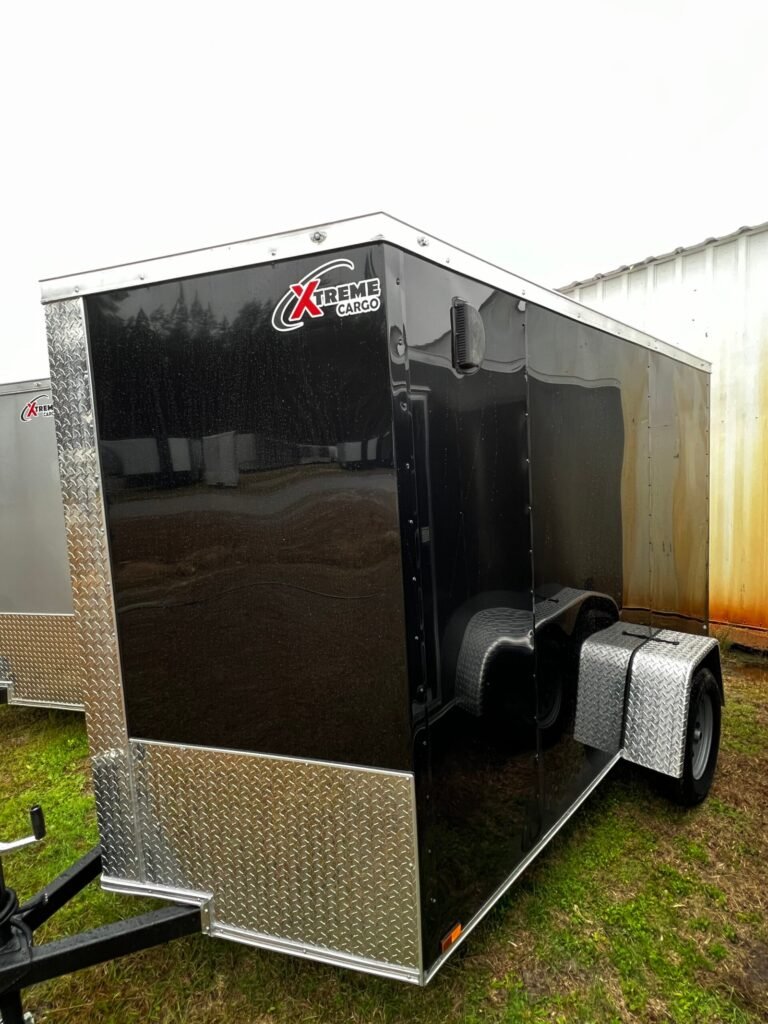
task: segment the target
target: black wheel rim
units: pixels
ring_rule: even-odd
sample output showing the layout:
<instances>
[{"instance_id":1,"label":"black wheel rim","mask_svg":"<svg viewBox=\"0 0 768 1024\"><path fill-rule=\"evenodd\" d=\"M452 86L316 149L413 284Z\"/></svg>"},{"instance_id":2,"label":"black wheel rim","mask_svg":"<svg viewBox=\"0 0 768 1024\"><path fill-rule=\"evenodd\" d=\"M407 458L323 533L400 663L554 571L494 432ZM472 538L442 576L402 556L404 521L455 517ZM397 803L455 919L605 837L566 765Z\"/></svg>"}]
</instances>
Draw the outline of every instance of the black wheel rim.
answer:
<instances>
[{"instance_id":1,"label":"black wheel rim","mask_svg":"<svg viewBox=\"0 0 768 1024\"><path fill-rule=\"evenodd\" d=\"M714 715L711 695L707 693L702 693L697 703L693 718L692 753L692 774L694 779L700 779L703 775L708 764L712 745L714 722Z\"/></svg>"}]
</instances>

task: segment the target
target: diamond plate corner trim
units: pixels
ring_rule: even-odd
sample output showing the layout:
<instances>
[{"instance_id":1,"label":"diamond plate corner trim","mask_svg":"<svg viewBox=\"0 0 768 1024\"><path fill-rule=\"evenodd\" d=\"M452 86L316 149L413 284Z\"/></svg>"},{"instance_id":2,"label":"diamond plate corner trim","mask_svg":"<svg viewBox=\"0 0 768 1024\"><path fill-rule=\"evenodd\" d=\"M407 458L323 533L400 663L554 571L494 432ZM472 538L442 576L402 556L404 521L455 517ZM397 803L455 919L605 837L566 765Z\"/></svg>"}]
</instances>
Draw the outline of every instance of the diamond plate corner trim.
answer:
<instances>
[{"instance_id":1,"label":"diamond plate corner trim","mask_svg":"<svg viewBox=\"0 0 768 1024\"><path fill-rule=\"evenodd\" d=\"M106 534L96 441L83 300L79 298L49 303L45 309L61 483L73 593L74 615L83 668L83 692L105 873L128 878L139 878L140 864L133 810L132 790Z\"/></svg>"},{"instance_id":2,"label":"diamond plate corner trim","mask_svg":"<svg viewBox=\"0 0 768 1024\"><path fill-rule=\"evenodd\" d=\"M417 845L413 775L225 750L130 740L147 885L212 893L211 932L254 944L293 951L302 946L310 958L347 962L380 966L383 974L393 967L411 972L421 971Z\"/></svg>"},{"instance_id":3,"label":"diamond plate corner trim","mask_svg":"<svg viewBox=\"0 0 768 1024\"><path fill-rule=\"evenodd\" d=\"M635 650L647 642L648 637L627 633L628 627L625 622L617 622L606 629L592 635L583 642L580 653L574 735L577 742L606 751L618 751L621 745L627 675Z\"/></svg>"},{"instance_id":4,"label":"diamond plate corner trim","mask_svg":"<svg viewBox=\"0 0 768 1024\"><path fill-rule=\"evenodd\" d=\"M653 640L637 652L632 668L626 717L624 755L626 759L659 772L680 778L683 772L688 709L693 676L698 665L718 643L716 639L661 629Z\"/></svg>"},{"instance_id":5,"label":"diamond plate corner trim","mask_svg":"<svg viewBox=\"0 0 768 1024\"><path fill-rule=\"evenodd\" d=\"M38 705L79 710L83 708L82 678L83 674L76 621L73 615L46 614L0 614L0 679L12 683L12 697L9 703Z\"/></svg>"}]
</instances>

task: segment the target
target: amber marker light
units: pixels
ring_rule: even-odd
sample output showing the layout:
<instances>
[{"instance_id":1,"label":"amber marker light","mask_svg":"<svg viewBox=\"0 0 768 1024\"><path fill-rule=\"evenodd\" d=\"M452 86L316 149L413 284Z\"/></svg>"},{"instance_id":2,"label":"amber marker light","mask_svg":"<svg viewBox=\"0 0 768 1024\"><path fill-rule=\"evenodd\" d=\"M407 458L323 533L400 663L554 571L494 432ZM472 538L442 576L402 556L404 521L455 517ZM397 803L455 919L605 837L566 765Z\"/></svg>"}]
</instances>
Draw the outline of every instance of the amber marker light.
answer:
<instances>
[{"instance_id":1,"label":"amber marker light","mask_svg":"<svg viewBox=\"0 0 768 1024\"><path fill-rule=\"evenodd\" d=\"M458 939L462 933L462 923L457 923L443 938L440 943L441 947L441 952L446 952Z\"/></svg>"}]
</instances>

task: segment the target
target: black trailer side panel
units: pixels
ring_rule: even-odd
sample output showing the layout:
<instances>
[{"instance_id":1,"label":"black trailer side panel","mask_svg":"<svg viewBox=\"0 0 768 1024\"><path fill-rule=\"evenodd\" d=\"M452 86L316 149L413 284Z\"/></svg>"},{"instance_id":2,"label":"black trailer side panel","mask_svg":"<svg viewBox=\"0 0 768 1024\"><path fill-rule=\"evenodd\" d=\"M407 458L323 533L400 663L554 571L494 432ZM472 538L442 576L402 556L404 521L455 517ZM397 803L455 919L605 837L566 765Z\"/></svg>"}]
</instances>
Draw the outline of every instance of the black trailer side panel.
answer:
<instances>
[{"instance_id":1,"label":"black trailer side panel","mask_svg":"<svg viewBox=\"0 0 768 1024\"><path fill-rule=\"evenodd\" d=\"M442 940L458 922L466 925L508 876L529 847L538 812L533 664L529 497L528 489L524 319L516 298L407 255L403 262L409 382L418 475L427 661L426 760L416 759L421 865L422 927L425 970L440 957ZM486 352L481 370L462 376L452 368L451 307L453 297L464 298L480 310L485 328ZM496 622L505 637L489 657L481 678L488 624Z\"/></svg>"},{"instance_id":2,"label":"black trailer side panel","mask_svg":"<svg viewBox=\"0 0 768 1024\"><path fill-rule=\"evenodd\" d=\"M526 323L529 366L534 569L537 600L536 653L542 772L544 827L554 825L619 749L599 750L582 745L574 737L580 647L585 638L621 617L646 630L650 624L650 584L648 351L537 306L529 306Z\"/></svg>"},{"instance_id":3,"label":"black trailer side panel","mask_svg":"<svg viewBox=\"0 0 768 1024\"><path fill-rule=\"evenodd\" d=\"M403 592L392 434L392 404L384 308L343 317L333 308L305 318L300 329L277 331L271 313L294 283L312 276L330 255L230 271L86 299L128 728L131 737L397 769L410 768L411 734L403 633ZM383 280L382 249L375 246L332 254L349 262L342 270L321 272L323 289L351 280Z\"/></svg>"}]
</instances>

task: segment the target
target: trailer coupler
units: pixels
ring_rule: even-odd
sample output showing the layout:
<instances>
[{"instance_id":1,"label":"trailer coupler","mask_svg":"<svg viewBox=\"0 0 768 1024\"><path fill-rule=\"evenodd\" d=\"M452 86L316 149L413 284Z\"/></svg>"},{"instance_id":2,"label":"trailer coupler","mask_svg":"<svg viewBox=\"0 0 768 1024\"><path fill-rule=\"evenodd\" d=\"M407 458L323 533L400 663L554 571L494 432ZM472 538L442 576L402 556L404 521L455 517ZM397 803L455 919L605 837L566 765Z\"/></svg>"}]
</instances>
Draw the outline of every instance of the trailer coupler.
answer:
<instances>
[{"instance_id":1,"label":"trailer coupler","mask_svg":"<svg viewBox=\"0 0 768 1024\"><path fill-rule=\"evenodd\" d=\"M0 863L0 1021L4 1024L25 1024L21 992L29 986L201 931L201 911L198 905L175 905L162 908L37 946L34 942L34 931L102 872L101 850L98 845L21 906L15 892L6 886ZM6 852L41 838L45 831L41 812L36 808L37 821L33 814L34 836L6 846Z\"/></svg>"}]
</instances>

